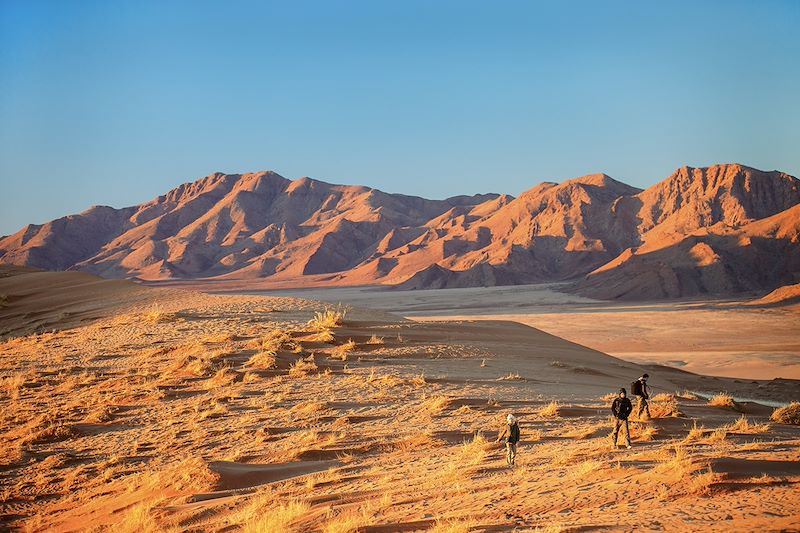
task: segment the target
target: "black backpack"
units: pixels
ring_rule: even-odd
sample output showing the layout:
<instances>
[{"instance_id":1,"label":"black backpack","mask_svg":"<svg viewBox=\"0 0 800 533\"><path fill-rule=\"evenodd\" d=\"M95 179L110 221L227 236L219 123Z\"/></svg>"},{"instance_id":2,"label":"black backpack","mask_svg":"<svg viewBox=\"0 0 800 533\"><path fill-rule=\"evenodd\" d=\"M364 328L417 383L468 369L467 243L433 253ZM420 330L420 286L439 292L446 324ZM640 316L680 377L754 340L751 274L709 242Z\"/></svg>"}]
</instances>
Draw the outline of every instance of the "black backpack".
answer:
<instances>
[{"instance_id":1,"label":"black backpack","mask_svg":"<svg viewBox=\"0 0 800 533\"><path fill-rule=\"evenodd\" d=\"M510 442L515 443L519 441L520 439L520 431L519 427L517 423L514 423L510 428L510 434L508 440Z\"/></svg>"},{"instance_id":2,"label":"black backpack","mask_svg":"<svg viewBox=\"0 0 800 533\"><path fill-rule=\"evenodd\" d=\"M631 393L636 396L643 396L642 384L640 380L637 380L631 383Z\"/></svg>"}]
</instances>

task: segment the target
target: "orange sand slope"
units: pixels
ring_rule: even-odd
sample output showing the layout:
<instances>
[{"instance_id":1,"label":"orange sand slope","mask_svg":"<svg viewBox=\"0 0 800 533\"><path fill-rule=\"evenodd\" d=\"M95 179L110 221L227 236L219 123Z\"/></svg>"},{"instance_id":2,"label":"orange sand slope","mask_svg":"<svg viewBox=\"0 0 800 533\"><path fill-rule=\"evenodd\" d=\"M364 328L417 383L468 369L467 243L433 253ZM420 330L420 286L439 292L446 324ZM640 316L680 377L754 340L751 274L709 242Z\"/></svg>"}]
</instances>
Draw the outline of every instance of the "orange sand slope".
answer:
<instances>
[{"instance_id":1,"label":"orange sand slope","mask_svg":"<svg viewBox=\"0 0 800 533\"><path fill-rule=\"evenodd\" d=\"M771 407L720 397L710 403L684 390L729 390L736 396L774 400L800 397L800 383L788 380L748 383L705 377L666 368L637 366L520 324L499 321L416 323L375 311L352 309L344 317L316 302L294 298L207 295L199 293L140 289L123 295L109 286L110 300L93 300L94 321L47 333L8 337L0 345L3 381L0 389L1 489L0 516L3 526L40 530L191 531L474 531L545 530L551 531L661 529L675 531L763 531L797 528L800 427L770 421ZM651 406L653 418L632 422L633 449L612 449L609 439L608 394L648 370L657 396ZM510 410L520 417L523 438L517 467L507 468L495 438L499 420ZM42 296L21 296L11 303L36 313Z\"/></svg>"}]
</instances>

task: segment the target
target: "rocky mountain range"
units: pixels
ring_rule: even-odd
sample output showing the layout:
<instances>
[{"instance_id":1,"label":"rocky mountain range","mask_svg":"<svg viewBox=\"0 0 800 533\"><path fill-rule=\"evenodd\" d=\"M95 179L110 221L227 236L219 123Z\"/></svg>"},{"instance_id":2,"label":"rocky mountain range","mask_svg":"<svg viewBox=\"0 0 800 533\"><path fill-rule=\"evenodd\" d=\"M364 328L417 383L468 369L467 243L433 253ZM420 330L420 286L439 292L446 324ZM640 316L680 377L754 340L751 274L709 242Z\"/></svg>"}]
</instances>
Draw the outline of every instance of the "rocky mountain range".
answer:
<instances>
[{"instance_id":1,"label":"rocky mountain range","mask_svg":"<svg viewBox=\"0 0 800 533\"><path fill-rule=\"evenodd\" d=\"M703 168L683 167L645 191L632 187L601 173L559 183L544 182L516 197L494 194L458 196L439 201L384 192L366 187L335 185L307 178L291 181L271 171L240 175L217 173L179 187L145 204L119 209L100 206L40 225L29 225L14 234L0 239L0 262L56 270L79 270L111 278L248 280L263 279L278 283L347 285L388 284L407 289L459 287L566 281L565 290L602 299L643 299L768 291L800 281L800 246L798 242L800 180L779 171L765 172L734 163Z\"/></svg>"}]
</instances>

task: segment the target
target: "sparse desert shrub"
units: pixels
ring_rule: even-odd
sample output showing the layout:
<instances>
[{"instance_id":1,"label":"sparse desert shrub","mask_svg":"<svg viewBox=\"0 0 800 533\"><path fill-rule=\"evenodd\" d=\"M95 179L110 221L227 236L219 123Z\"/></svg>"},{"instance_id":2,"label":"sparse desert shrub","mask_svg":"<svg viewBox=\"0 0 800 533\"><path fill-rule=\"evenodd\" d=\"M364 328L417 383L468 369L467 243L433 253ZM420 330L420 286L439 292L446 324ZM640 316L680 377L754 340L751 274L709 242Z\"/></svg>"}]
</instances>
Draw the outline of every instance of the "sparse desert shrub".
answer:
<instances>
[{"instance_id":1,"label":"sparse desert shrub","mask_svg":"<svg viewBox=\"0 0 800 533\"><path fill-rule=\"evenodd\" d=\"M366 341L366 344L371 345L381 345L385 342L383 337L380 337L374 334Z\"/></svg>"},{"instance_id":2,"label":"sparse desert shrub","mask_svg":"<svg viewBox=\"0 0 800 533\"><path fill-rule=\"evenodd\" d=\"M751 424L744 414L737 421L724 427L725 430L731 433L744 434L758 434L767 432L770 428L769 423L761 424Z\"/></svg>"},{"instance_id":3,"label":"sparse desert shrub","mask_svg":"<svg viewBox=\"0 0 800 533\"><path fill-rule=\"evenodd\" d=\"M420 373L420 374L415 376L410 379L410 383L416 387L421 387L427 384L424 373Z\"/></svg>"},{"instance_id":4,"label":"sparse desert shrub","mask_svg":"<svg viewBox=\"0 0 800 533\"><path fill-rule=\"evenodd\" d=\"M0 294L0 308L3 308L8 306L9 305L8 300L8 296L5 294Z\"/></svg>"},{"instance_id":5,"label":"sparse desert shrub","mask_svg":"<svg viewBox=\"0 0 800 533\"><path fill-rule=\"evenodd\" d=\"M689 400L698 400L700 399L697 395L690 391L686 390L685 390L681 392L675 392L677 393L675 395L679 398Z\"/></svg>"},{"instance_id":6,"label":"sparse desert shrub","mask_svg":"<svg viewBox=\"0 0 800 533\"><path fill-rule=\"evenodd\" d=\"M271 350L267 351L262 351L255 354L249 358L246 364L247 366L262 369L275 369L277 365L276 352Z\"/></svg>"},{"instance_id":7,"label":"sparse desert shrub","mask_svg":"<svg viewBox=\"0 0 800 533\"><path fill-rule=\"evenodd\" d=\"M558 417L560 413L560 404L555 401L551 401L551 402L537 411L537 415L544 417L550 417L548 418Z\"/></svg>"},{"instance_id":8,"label":"sparse desert shrub","mask_svg":"<svg viewBox=\"0 0 800 533\"><path fill-rule=\"evenodd\" d=\"M776 409L772 414L770 419L775 422L793 425L800 425L800 402L791 402L788 406L787 406Z\"/></svg>"},{"instance_id":9,"label":"sparse desert shrub","mask_svg":"<svg viewBox=\"0 0 800 533\"><path fill-rule=\"evenodd\" d=\"M86 416L85 421L91 423L102 423L110 421L113 417L117 409L115 407L106 405L107 406L102 406L92 412Z\"/></svg>"},{"instance_id":10,"label":"sparse desert shrub","mask_svg":"<svg viewBox=\"0 0 800 533\"><path fill-rule=\"evenodd\" d=\"M316 312L311 320L309 320L308 325L312 330L319 331L328 330L341 325L347 313L347 308L338 307L336 308L327 308L321 312Z\"/></svg>"},{"instance_id":11,"label":"sparse desert shrub","mask_svg":"<svg viewBox=\"0 0 800 533\"><path fill-rule=\"evenodd\" d=\"M294 377L305 377L308 373L316 371L318 368L312 356L307 359L300 359L291 365L288 372L289 376Z\"/></svg>"},{"instance_id":12,"label":"sparse desert shrub","mask_svg":"<svg viewBox=\"0 0 800 533\"><path fill-rule=\"evenodd\" d=\"M557 368L568 368L568 365L560 361L556 360L555 360L550 363L550 366Z\"/></svg>"},{"instance_id":13,"label":"sparse desert shrub","mask_svg":"<svg viewBox=\"0 0 800 533\"><path fill-rule=\"evenodd\" d=\"M511 381L520 381L524 380L519 373L510 373L508 374L497 378L498 381L502 381L506 380Z\"/></svg>"},{"instance_id":14,"label":"sparse desert shrub","mask_svg":"<svg viewBox=\"0 0 800 533\"><path fill-rule=\"evenodd\" d=\"M687 486L687 492L690 494L705 496L711 494L713 485L719 482L723 477L716 473L714 473L710 465L704 471L693 474L688 481Z\"/></svg>"},{"instance_id":15,"label":"sparse desert shrub","mask_svg":"<svg viewBox=\"0 0 800 533\"><path fill-rule=\"evenodd\" d=\"M709 406L729 408L736 408L736 404L732 396L726 393L721 393L713 396L708 402Z\"/></svg>"}]
</instances>

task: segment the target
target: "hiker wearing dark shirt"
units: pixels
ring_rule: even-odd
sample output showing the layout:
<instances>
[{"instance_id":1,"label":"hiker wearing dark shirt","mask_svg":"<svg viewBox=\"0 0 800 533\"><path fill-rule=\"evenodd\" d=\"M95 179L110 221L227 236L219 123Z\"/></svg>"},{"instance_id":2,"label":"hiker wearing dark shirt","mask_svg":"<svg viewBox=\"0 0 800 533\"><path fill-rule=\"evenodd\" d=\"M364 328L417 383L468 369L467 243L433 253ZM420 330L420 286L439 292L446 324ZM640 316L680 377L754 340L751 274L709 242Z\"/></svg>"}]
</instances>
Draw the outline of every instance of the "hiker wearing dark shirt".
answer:
<instances>
[{"instance_id":1,"label":"hiker wearing dark shirt","mask_svg":"<svg viewBox=\"0 0 800 533\"><path fill-rule=\"evenodd\" d=\"M631 448L629 424L628 417L633 409L631 401L626 396L626 390L621 388L618 396L613 401L611 408L613 414L615 418L615 424L613 434L612 436L613 446L617 447L617 438L620 429L624 422L627 448Z\"/></svg>"},{"instance_id":2,"label":"hiker wearing dark shirt","mask_svg":"<svg viewBox=\"0 0 800 533\"><path fill-rule=\"evenodd\" d=\"M520 439L520 431L517 420L512 414L508 414L506 421L507 422L503 429L498 436L497 441L505 440L506 446L506 455L507 463L510 467L514 465L517 451L517 444Z\"/></svg>"},{"instance_id":3,"label":"hiker wearing dark shirt","mask_svg":"<svg viewBox=\"0 0 800 533\"><path fill-rule=\"evenodd\" d=\"M638 398L636 418L641 420L642 412L645 411L648 418L651 418L648 401L649 397L649 390L647 384L647 380L650 376L645 373L637 380L632 383L632 393Z\"/></svg>"}]
</instances>

